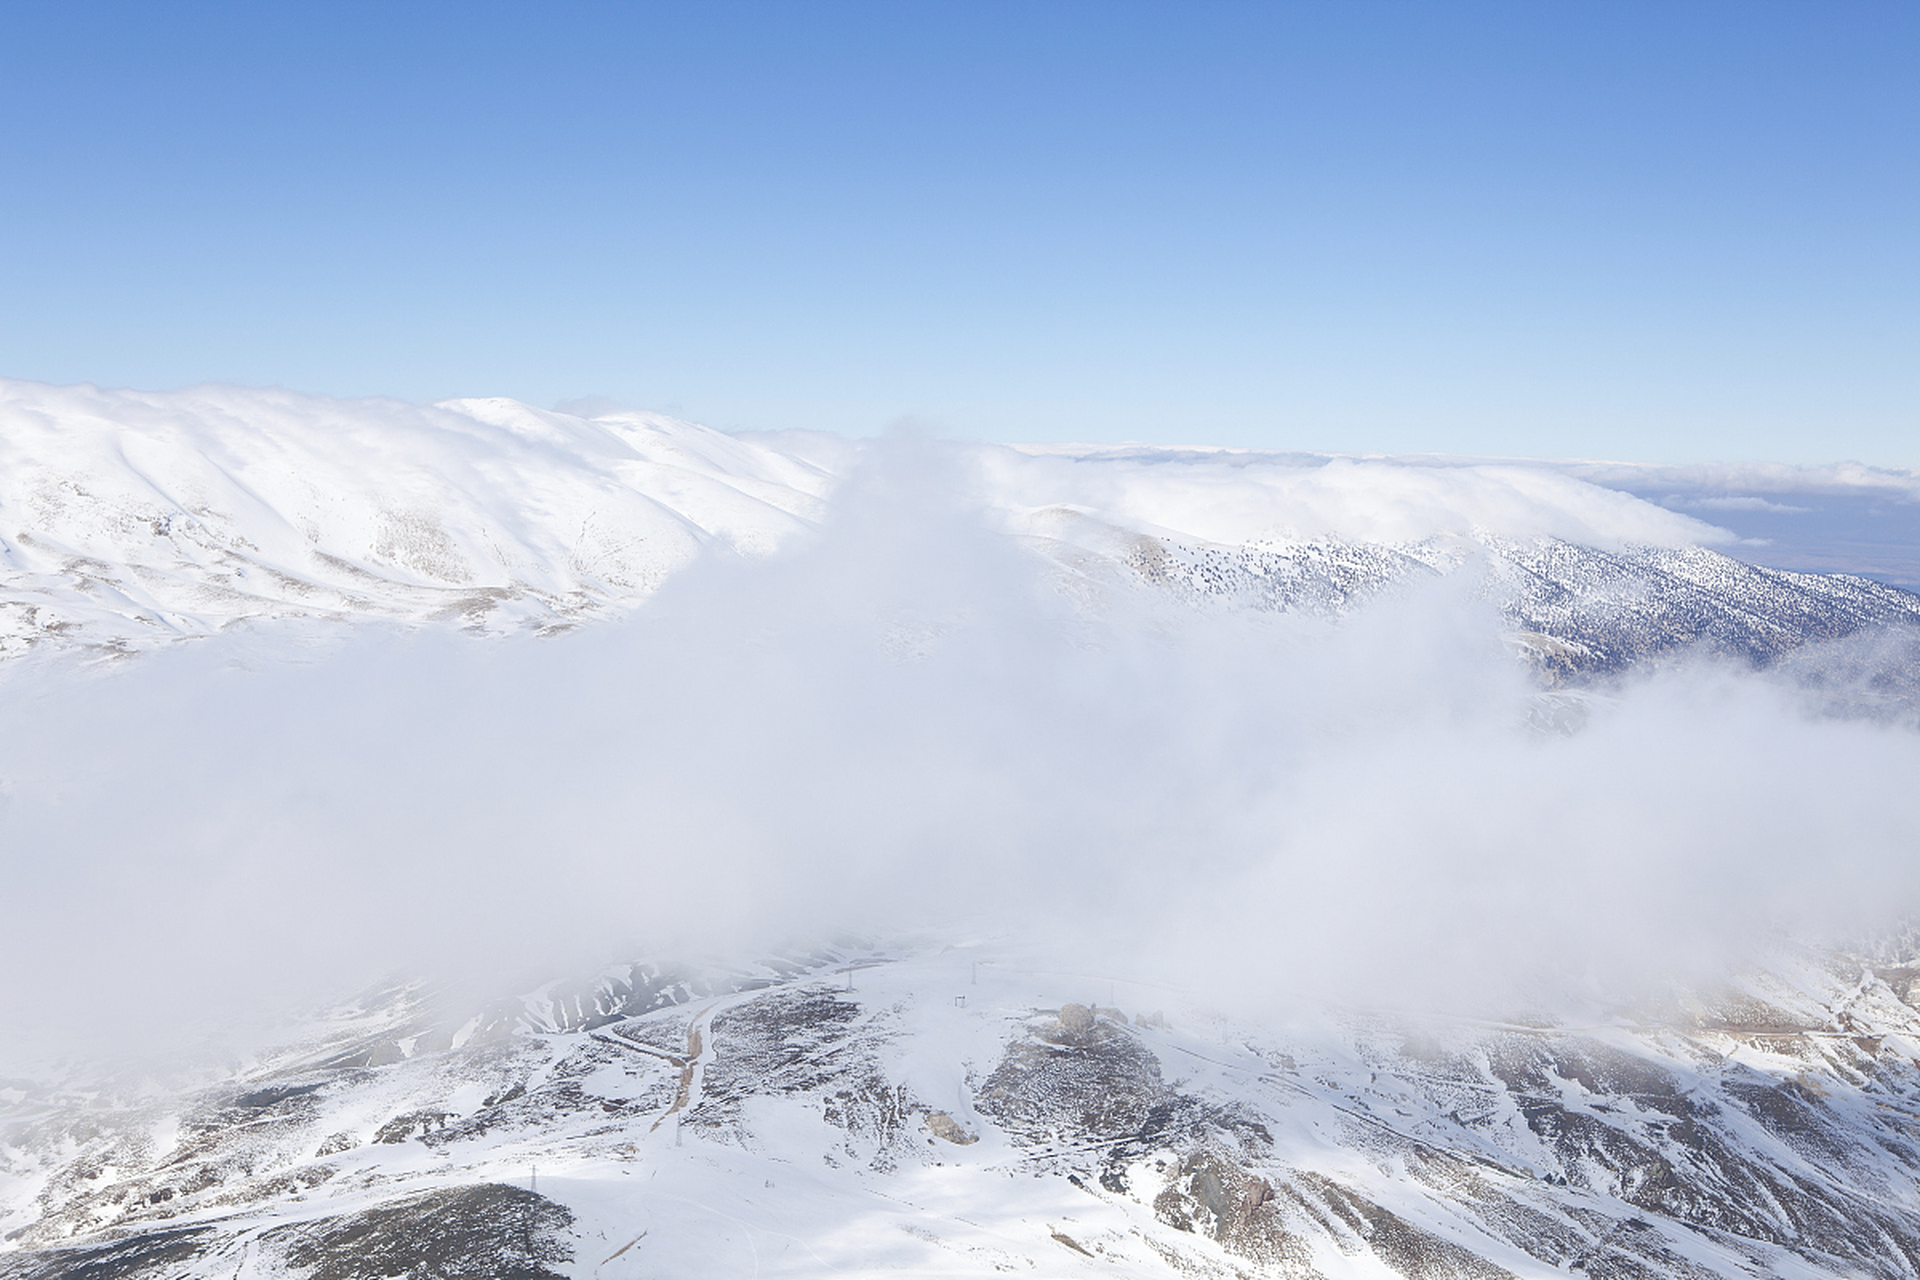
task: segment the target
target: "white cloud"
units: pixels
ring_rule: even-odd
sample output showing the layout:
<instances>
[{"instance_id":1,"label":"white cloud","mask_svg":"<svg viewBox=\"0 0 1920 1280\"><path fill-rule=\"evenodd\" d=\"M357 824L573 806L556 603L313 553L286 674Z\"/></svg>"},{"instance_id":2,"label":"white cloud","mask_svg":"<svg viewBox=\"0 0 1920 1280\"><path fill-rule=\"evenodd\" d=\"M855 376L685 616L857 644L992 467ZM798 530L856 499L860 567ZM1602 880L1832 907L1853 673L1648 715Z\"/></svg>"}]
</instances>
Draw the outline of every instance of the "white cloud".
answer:
<instances>
[{"instance_id":1,"label":"white cloud","mask_svg":"<svg viewBox=\"0 0 1920 1280\"><path fill-rule=\"evenodd\" d=\"M1695 508L1716 511L1764 512L1775 514L1808 514L1811 508L1781 503L1750 495L1736 495L1677 499L1681 504Z\"/></svg>"},{"instance_id":2,"label":"white cloud","mask_svg":"<svg viewBox=\"0 0 1920 1280\"><path fill-rule=\"evenodd\" d=\"M1827 465L1802 465L1764 462L1669 465L1610 462L1569 462L1549 464L1569 475L1600 484L1642 491L1655 490L1740 494L1792 494L1869 495L1903 501L1920 501L1920 471L1847 462Z\"/></svg>"},{"instance_id":3,"label":"white cloud","mask_svg":"<svg viewBox=\"0 0 1920 1280\"><path fill-rule=\"evenodd\" d=\"M762 562L710 557L630 619L557 640L480 645L443 634L366 635L323 659L295 662L215 642L82 680L54 664L18 668L0 688L0 839L7 892L0 941L0 1017L68 1043L90 1030L150 1052L198 1014L284 1008L392 966L449 969L500 983L653 947L712 951L843 929L996 931L1054 939L1102 972L1135 968L1248 1002L1285 990L1403 1005L1515 1000L1542 978L1617 993L1728 961L1781 926L1832 932L1916 904L1920 738L1906 730L1818 718L1770 682L1713 669L1670 672L1593 703L1584 730L1564 738L1528 728L1535 695L1463 585L1444 579L1334 626L1266 616L1136 613L1124 596L1097 622L1074 613L968 502L942 453L891 443L873 453L822 533ZM1199 514L1207 472L1167 510Z\"/></svg>"}]
</instances>

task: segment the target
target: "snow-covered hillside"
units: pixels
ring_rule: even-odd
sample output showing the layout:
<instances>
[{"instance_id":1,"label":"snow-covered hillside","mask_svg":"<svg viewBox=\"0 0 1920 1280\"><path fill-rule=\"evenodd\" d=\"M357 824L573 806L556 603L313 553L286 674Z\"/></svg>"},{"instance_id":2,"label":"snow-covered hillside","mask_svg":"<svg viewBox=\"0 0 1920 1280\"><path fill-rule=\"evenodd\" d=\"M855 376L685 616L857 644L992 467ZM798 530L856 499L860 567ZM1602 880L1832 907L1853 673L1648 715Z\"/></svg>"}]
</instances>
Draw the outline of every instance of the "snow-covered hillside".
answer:
<instances>
[{"instance_id":1,"label":"snow-covered hillside","mask_svg":"<svg viewBox=\"0 0 1920 1280\"><path fill-rule=\"evenodd\" d=\"M633 414L587 421L502 400L456 401L430 407L215 388L156 395L9 382L0 386L0 645L14 651L40 642L127 650L216 631L241 619L327 618L447 619L489 629L554 627L644 596L708 544L759 554L819 518L829 477L798 460L658 415Z\"/></svg>"},{"instance_id":2,"label":"snow-covered hillside","mask_svg":"<svg viewBox=\"0 0 1920 1280\"><path fill-rule=\"evenodd\" d=\"M827 518L834 488L861 465L861 446L801 436L734 437L659 415L620 411L588 419L492 398L420 406L221 388L145 394L0 381L0 654L47 648L119 654L258 621L383 619L500 632L562 628L632 607L704 552L762 557ZM1920 622L1920 598L1860 578L1763 570L1711 549L1732 537L1704 522L1548 467L1147 449L974 446L949 450L946 463L987 519L1057 565L1077 600L1151 583L1192 601L1334 615L1412 580L1465 571L1505 614L1512 638L1552 675L1603 670L1698 640L1762 663L1800 644L1879 624Z\"/></svg>"},{"instance_id":3,"label":"snow-covered hillside","mask_svg":"<svg viewBox=\"0 0 1920 1280\"><path fill-rule=\"evenodd\" d=\"M49 1091L22 1082L1 1090L0 1227L6 1280L426 1276L457 1278L934 1275L1502 1278L1911 1277L1920 1266L1920 1017L1908 1001L1916 970L1845 954L1815 954L1664 1009L1613 1009L1579 1022L1442 1020L1355 1010L1250 1024L1210 1012L1204 993L1060 972L1016 947L822 949L730 971L636 963L483 1007L460 1007L417 987L370 993L288 1047L173 1097L136 1078Z\"/></svg>"},{"instance_id":4,"label":"snow-covered hillside","mask_svg":"<svg viewBox=\"0 0 1920 1280\"><path fill-rule=\"evenodd\" d=\"M1862 578L1760 568L1715 526L1543 464L728 435L650 414L565 415L492 399L419 406L214 388L154 395L0 383L0 939L0 1280L520 1280L871 1274L1377 1278L1920 1277L1920 953L1898 924L1918 906L1920 597ZM402 975L322 1014L307 1012L385 972Z\"/></svg>"}]
</instances>

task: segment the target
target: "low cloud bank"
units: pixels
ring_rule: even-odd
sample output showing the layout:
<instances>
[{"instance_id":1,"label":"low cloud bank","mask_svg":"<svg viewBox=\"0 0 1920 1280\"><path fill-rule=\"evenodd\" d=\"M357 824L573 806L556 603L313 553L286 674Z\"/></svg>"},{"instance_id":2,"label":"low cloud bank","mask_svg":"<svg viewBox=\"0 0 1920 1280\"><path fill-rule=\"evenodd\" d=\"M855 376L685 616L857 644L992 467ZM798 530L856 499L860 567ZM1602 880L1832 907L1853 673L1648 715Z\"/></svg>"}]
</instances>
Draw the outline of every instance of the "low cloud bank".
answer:
<instances>
[{"instance_id":1,"label":"low cloud bank","mask_svg":"<svg viewBox=\"0 0 1920 1280\"><path fill-rule=\"evenodd\" d=\"M1 1013L19 1045L124 1049L177 1042L183 1029L280 1013L397 969L506 985L657 950L714 955L838 932L992 934L1046 940L1094 971L1181 983L1247 1003L1293 994L1405 1007L1490 1009L1555 991L1612 998L1711 974L1788 934L1831 937L1887 921L1920 902L1920 736L1905 728L1818 715L1792 686L1708 666L1666 670L1594 698L1577 732L1542 730L1539 697L1464 586L1442 579L1332 625L1282 617L1186 613L1148 595L1077 613L978 508L978 489L944 450L892 442L871 452L820 533L760 562L715 556L679 576L632 618L551 640L482 642L439 634L366 634L322 652L228 638L150 656L107 674L20 667L0 688Z\"/></svg>"},{"instance_id":2,"label":"low cloud bank","mask_svg":"<svg viewBox=\"0 0 1920 1280\"><path fill-rule=\"evenodd\" d=\"M1740 543L1726 549L1744 559L1774 567L1800 571L1853 573L1920 591L1920 471L1845 463L1822 467L1751 463L1661 467L1595 463L1565 465L1566 474L1634 496L1672 511L1700 516L1726 528Z\"/></svg>"}]
</instances>

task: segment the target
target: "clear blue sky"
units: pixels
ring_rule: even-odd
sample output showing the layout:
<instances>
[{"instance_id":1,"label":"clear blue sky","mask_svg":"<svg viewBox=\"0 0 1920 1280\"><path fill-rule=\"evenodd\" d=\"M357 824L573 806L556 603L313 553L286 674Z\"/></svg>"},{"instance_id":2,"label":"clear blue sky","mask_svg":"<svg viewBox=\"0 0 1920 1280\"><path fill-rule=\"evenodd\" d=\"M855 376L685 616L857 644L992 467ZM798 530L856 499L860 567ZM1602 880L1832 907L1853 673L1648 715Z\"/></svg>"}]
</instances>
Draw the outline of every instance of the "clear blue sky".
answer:
<instances>
[{"instance_id":1,"label":"clear blue sky","mask_svg":"<svg viewBox=\"0 0 1920 1280\"><path fill-rule=\"evenodd\" d=\"M1752 457L1920 464L1920 5L1708 3L941 4L16 3L0 6L0 376L158 388L222 380L339 394L503 394L542 404L595 394L732 428L809 427L867 434L904 415L966 437L1145 440L1344 450L1421 450L1673 460Z\"/></svg>"}]
</instances>

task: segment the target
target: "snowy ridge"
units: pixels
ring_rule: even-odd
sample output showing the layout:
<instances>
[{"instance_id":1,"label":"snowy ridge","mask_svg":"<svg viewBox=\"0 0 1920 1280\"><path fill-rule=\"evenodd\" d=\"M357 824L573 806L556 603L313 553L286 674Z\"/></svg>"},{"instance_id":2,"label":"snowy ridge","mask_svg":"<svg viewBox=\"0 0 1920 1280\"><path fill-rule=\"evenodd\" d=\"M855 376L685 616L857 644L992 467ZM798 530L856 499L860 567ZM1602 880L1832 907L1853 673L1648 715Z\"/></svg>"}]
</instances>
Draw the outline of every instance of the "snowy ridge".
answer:
<instances>
[{"instance_id":1,"label":"snowy ridge","mask_svg":"<svg viewBox=\"0 0 1920 1280\"><path fill-rule=\"evenodd\" d=\"M1820 919L1827 896L1893 903L1907 882L1910 760L1897 724L1804 725L1802 701L1752 720L1705 702L1715 733L1693 740L1662 719L1586 755L1592 735L1507 724L1508 711L1607 703L1527 689L1485 640L1460 667L1345 665L1347 630L1303 627L1343 662L1300 667L1337 699L1254 701L1255 776L1301 770L1298 793L1212 784L1243 750L1203 759L1197 785L1149 786L1198 740L1090 718L1117 685L982 723L980 741L878 771L909 719L949 725L1022 654L1089 653L1046 601L1047 645L903 662L885 609L885 645L828 679L822 715L773 716L786 688L751 645L714 668L747 695L627 716L603 685L489 721L454 718L440 736L495 734L512 757L452 754L413 796L353 714L339 728L264 708L267 749L180 753L170 707L153 742L49 698L38 730L15 728L21 784L8 873L52 925L15 913L21 1015L133 1050L239 956L299 953L230 946L249 931L308 929L329 966L367 899L439 951L474 941L505 963L533 912L586 939L601 897L625 939L683 915L710 922L727 898L822 899L799 932L830 936L870 868L895 864L902 886L863 919L905 931L916 895L974 921L972 938L845 943L728 966L653 955L583 973L541 958L538 985L459 974L482 993L393 985L299 1024L279 1047L186 1081L58 1070L0 1083L0 1280L173 1280L978 1274L1348 1277L1920 1277L1920 965L1897 933L1876 950L1776 953L1770 968L1648 1007L1574 1005L1485 1022L1327 1005L1312 965L1382 967L1360 990L1417 998L1456 942L1502 972L1580 961L1579 934L1661 964L1743 894ZM1343 617L1397 592L1417 627L1422 583L1459 619L1501 627L1549 682L1603 675L1690 645L1792 670L1847 697L1912 703L1920 598L1857 577L1763 570L1707 548L1712 527L1578 480L1514 467L966 446L899 455L816 439L737 439L650 414L582 418L495 400L416 406L210 389L158 396L12 385L0 389L0 605L14 650L123 654L234 627L381 619L494 633L554 630L631 608L702 554L762 556L837 526L897 553L880 567L919 586L964 559L914 521L963 489L967 568L1019 575L1000 535L1086 614L1152 622L1214 609ZM1527 745L1510 752L1479 731L1400 734L1411 700L1388 677L1447 687L1444 722L1490 687L1446 673L1498 669L1494 717ZM968 772L1042 721L1089 727L1010 756L1011 781L1057 780L948 850L950 814L993 803L997 771ZM863 610L876 559L853 553L814 577L796 556L778 607ZM1276 737L1295 706L1342 720L1344 679L1385 696L1392 752L1368 735ZM601 699L633 735L625 758L588 732L544 774L517 772L548 725L572 730ZM1165 808L1182 821L1142 850L1140 897L1073 919L1130 869L1100 860ZM230 864L202 858L201 816L220 812L220 759L246 752ZM1204 819L1271 793L1299 823L1239 836ZM901 682L841 738L832 725L879 672L928 678L942 697ZM1175 744L1142 765L1074 749L1097 738ZM169 665L158 660L84 687L103 706ZM1557 805L1581 828L1558 869L1540 860ZM763 803L767 846L706 837ZM285 806L274 789L295 759L331 761ZM1397 810L1391 796L1451 751L1467 756ZM665 753L718 770L715 807L659 803L713 778ZM807 752L828 758L818 806L789 770ZM1208 881L1205 860L1239 850L1256 874ZM1209 953L1181 919L1261 945ZM569 826L577 801L613 797L614 821ZM1304 858L1271 858L1263 831L1305 833ZM685 670L713 641L698 629L658 669ZM1322 1001L1270 1009L1294 969ZM88 933L112 961L93 979L69 942ZM1055 852L1063 813L1088 847ZM1250 690L1232 661L1219 668L1236 703ZM719 630L751 632L756 617L719 611ZM845 786L851 772L880 774L871 798ZM903 473L937 487L875 494ZM509 802L487 809L453 771ZM1519 894L1479 901L1476 875ZM847 648L833 627L796 647ZM220 891L258 872L262 896ZM492 849L466 816L505 829Z\"/></svg>"},{"instance_id":2,"label":"snowy ridge","mask_svg":"<svg viewBox=\"0 0 1920 1280\"><path fill-rule=\"evenodd\" d=\"M488 1021L400 989L339 1012L308 1039L183 1096L130 1086L45 1091L15 1084L0 1115L0 1277L263 1277L285 1275L599 1276L989 1274L1341 1277L1355 1276L1908 1277L1920 1266L1920 1169L1910 1137L1920 1118L1920 1032L1914 969L1819 953L1657 1012L1624 1010L1582 1022L1433 1020L1357 1011L1293 1021L1284 1035L1218 1016L1191 992L1049 971L1023 953L985 946L817 952L731 972L644 963L523 998L518 1019Z\"/></svg>"},{"instance_id":3,"label":"snowy ridge","mask_svg":"<svg viewBox=\"0 0 1920 1280\"><path fill-rule=\"evenodd\" d=\"M41 642L119 651L212 632L241 619L325 618L449 619L489 629L560 626L645 594L710 544L761 554L818 516L825 477L803 463L692 425L648 413L583 420L501 400L460 400L430 407L215 388L157 395L0 382L0 649L16 652Z\"/></svg>"},{"instance_id":4,"label":"snowy ridge","mask_svg":"<svg viewBox=\"0 0 1920 1280\"><path fill-rule=\"evenodd\" d=\"M121 654L250 622L375 619L450 624L481 632L547 631L630 608L705 551L764 556L824 519L832 491L859 463L861 447L794 436L738 438L655 414L621 412L586 418L489 398L419 406L220 388L149 394L0 381L0 655L43 647ZM1762 664L1802 644L1884 625L1920 625L1920 597L1856 577L1763 570L1705 547L1728 537L1711 525L1549 469L1174 451L968 447L961 449L992 519L1064 572L1078 599L1148 583L1194 601L1334 616L1417 579L1467 571L1503 615L1513 640L1552 676L1614 671L1639 658L1699 642Z\"/></svg>"},{"instance_id":5,"label":"snowy ridge","mask_svg":"<svg viewBox=\"0 0 1920 1280\"><path fill-rule=\"evenodd\" d=\"M1459 572L1472 575L1479 595L1496 605L1512 639L1551 677L1619 672L1641 659L1696 645L1763 666L1811 642L1839 639L1876 628L1920 626L1920 595L1855 576L1790 572L1751 565L1705 548L1624 547L1608 550L1547 538L1521 540L1483 532L1475 539L1437 538L1402 544L1360 544L1322 541L1230 547L1196 545L1169 538L1137 538L1126 550L1126 561L1139 576L1195 602L1218 601L1245 608L1335 617L1407 583Z\"/></svg>"}]
</instances>

